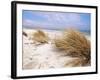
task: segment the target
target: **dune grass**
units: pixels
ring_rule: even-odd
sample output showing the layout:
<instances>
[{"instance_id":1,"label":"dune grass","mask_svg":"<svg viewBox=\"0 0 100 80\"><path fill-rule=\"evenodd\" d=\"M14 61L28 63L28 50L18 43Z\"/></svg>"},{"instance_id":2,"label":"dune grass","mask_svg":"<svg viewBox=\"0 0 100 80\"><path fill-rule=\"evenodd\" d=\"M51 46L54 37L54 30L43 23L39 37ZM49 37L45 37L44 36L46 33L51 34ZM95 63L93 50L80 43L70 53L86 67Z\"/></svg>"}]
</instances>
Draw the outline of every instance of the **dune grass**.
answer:
<instances>
[{"instance_id":1,"label":"dune grass","mask_svg":"<svg viewBox=\"0 0 100 80\"><path fill-rule=\"evenodd\" d=\"M85 65L90 62L90 57L91 59L90 52L91 54L90 45L90 41L88 40L87 39L82 33L76 30L70 29L69 30L65 30L63 33L63 36L59 38L55 38L54 40L55 46L57 49L65 51L67 55L71 56L72 57L76 57L80 59L80 61L78 59L79 63L81 61L81 64L84 65Z\"/></svg>"},{"instance_id":2,"label":"dune grass","mask_svg":"<svg viewBox=\"0 0 100 80\"><path fill-rule=\"evenodd\" d=\"M47 34L41 30L37 30L34 34L33 32L33 40L34 40L41 43L48 43L49 38Z\"/></svg>"},{"instance_id":3,"label":"dune grass","mask_svg":"<svg viewBox=\"0 0 100 80\"><path fill-rule=\"evenodd\" d=\"M22 34L27 37L28 37L28 34L27 33L23 31Z\"/></svg>"}]
</instances>

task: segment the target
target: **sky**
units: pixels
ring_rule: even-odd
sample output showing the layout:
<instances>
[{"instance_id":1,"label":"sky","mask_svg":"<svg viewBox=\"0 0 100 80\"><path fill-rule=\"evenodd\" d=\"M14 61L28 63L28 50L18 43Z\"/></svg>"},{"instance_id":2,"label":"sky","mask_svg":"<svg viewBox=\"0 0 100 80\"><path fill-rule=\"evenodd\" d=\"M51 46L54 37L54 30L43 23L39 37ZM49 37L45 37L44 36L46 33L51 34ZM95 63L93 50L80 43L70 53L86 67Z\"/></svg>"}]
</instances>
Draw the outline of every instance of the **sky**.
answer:
<instances>
[{"instance_id":1,"label":"sky","mask_svg":"<svg viewBox=\"0 0 100 80\"><path fill-rule=\"evenodd\" d=\"M80 13L64 12L52 12L48 11L50 12L44 11L37 11L27 10L23 10L22 17L22 24L24 28L36 28L51 29L60 29L75 28L81 30L90 30L91 22L90 24L91 20L90 22L91 18L91 14L89 13Z\"/></svg>"}]
</instances>

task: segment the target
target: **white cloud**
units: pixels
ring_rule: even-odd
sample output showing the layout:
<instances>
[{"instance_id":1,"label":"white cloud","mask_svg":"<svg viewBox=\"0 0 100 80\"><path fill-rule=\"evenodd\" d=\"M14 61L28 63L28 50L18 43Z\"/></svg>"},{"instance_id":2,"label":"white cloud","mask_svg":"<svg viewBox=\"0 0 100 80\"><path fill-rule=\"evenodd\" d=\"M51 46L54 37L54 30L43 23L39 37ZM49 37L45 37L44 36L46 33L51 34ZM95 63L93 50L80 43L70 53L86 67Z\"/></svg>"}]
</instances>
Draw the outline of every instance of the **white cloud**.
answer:
<instances>
[{"instance_id":1,"label":"white cloud","mask_svg":"<svg viewBox=\"0 0 100 80\"><path fill-rule=\"evenodd\" d=\"M24 19L26 20L23 20L23 25L25 26L29 26L33 25L33 21L28 19Z\"/></svg>"},{"instance_id":2,"label":"white cloud","mask_svg":"<svg viewBox=\"0 0 100 80\"><path fill-rule=\"evenodd\" d=\"M83 24L83 23L79 14L75 13L53 13L55 12L49 13L45 13L41 12L37 14L40 16L43 16L47 21L45 22L51 23L49 22L54 23L60 24L61 23L66 24L66 25L70 23L74 25L77 24Z\"/></svg>"}]
</instances>

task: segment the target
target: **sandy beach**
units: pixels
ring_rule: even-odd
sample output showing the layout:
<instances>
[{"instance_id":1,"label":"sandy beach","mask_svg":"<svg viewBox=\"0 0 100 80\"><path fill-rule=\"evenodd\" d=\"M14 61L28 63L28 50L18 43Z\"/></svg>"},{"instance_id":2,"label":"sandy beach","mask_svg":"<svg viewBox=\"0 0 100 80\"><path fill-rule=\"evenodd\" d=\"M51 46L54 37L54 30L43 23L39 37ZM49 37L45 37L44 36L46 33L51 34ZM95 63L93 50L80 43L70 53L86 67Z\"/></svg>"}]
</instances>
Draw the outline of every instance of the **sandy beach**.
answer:
<instances>
[{"instance_id":1,"label":"sandy beach","mask_svg":"<svg viewBox=\"0 0 100 80\"><path fill-rule=\"evenodd\" d=\"M65 64L67 64L66 68L67 67L72 67L73 63L72 65L72 61L73 61L77 58L75 58L68 56L63 55L64 53L65 52L61 52L55 49L54 48L54 44L52 40L56 37L54 36L58 36L58 37L62 35L59 31L55 31L45 30L43 31L47 33L50 39L49 39L48 43L42 44L39 43L33 40L32 39L32 33L36 31L37 30L31 29L24 29L22 30L28 34L28 35L27 37L23 35L23 61L22 59L23 63L23 69L42 69L57 68L61 68L65 67ZM90 39L90 37L86 35L87 38Z\"/></svg>"}]
</instances>

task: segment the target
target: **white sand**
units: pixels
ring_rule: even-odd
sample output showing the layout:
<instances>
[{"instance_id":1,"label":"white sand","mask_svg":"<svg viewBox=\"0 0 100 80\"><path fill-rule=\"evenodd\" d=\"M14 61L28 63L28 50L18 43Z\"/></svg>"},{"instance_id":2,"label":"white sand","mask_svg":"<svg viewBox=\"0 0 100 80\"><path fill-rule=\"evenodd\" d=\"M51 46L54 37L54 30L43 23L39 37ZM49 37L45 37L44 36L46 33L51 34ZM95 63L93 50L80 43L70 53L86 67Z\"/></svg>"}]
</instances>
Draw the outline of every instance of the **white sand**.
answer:
<instances>
[{"instance_id":1,"label":"white sand","mask_svg":"<svg viewBox=\"0 0 100 80\"><path fill-rule=\"evenodd\" d=\"M68 56L63 56L61 55L65 53L61 52L60 52L54 49L53 47L54 47L52 43L51 44L52 40L48 41L50 42L45 44L39 45L37 45L38 43L35 44L33 40L31 40L32 32L33 30L28 29L26 30L25 28L24 30L28 35L28 37L23 36L23 69L43 69L54 68L58 68L65 67L63 66L67 63L71 63L69 62L75 59ZM47 32L49 36L49 37L53 39L55 36L56 35L62 35L57 32L53 32L47 31ZM70 64L67 66L71 66Z\"/></svg>"}]
</instances>

